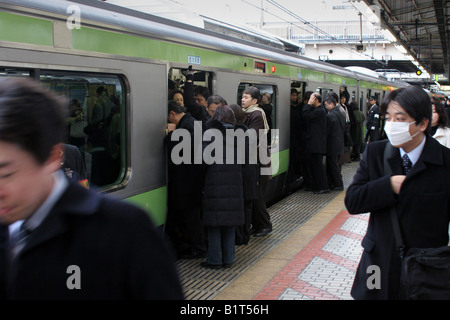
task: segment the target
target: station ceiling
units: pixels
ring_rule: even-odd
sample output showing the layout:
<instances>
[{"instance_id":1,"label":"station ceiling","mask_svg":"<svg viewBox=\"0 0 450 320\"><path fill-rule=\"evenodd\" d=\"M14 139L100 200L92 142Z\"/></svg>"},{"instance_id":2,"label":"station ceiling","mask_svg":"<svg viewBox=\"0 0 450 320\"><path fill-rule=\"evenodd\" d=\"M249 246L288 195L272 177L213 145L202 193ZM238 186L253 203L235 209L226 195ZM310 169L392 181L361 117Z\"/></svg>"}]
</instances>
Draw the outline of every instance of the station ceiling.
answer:
<instances>
[{"instance_id":1,"label":"station ceiling","mask_svg":"<svg viewBox=\"0 0 450 320\"><path fill-rule=\"evenodd\" d=\"M449 61L450 61L450 0L361 0L369 6L377 6L380 10L380 18L382 23L396 36L399 41L417 60L431 75L438 74L445 74L448 80L450 71ZM365 67L372 70L379 69L396 69L402 72L414 72L417 70L416 66L408 61L388 61L386 65L380 65L380 63L375 61L361 61L359 66ZM347 61L328 61L346 67ZM355 65L356 61L348 61L348 65ZM447 79L445 84L450 83Z\"/></svg>"}]
</instances>

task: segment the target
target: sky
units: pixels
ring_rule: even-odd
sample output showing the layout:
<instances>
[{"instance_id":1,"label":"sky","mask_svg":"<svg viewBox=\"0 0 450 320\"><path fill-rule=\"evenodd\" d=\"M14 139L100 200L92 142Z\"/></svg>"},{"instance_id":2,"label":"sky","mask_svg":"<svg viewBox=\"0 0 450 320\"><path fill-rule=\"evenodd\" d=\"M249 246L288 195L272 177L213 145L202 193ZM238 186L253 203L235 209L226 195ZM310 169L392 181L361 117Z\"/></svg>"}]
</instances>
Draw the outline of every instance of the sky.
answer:
<instances>
[{"instance_id":1,"label":"sky","mask_svg":"<svg viewBox=\"0 0 450 320\"><path fill-rule=\"evenodd\" d=\"M188 16L188 11L238 25L244 25L248 23L257 23L261 21L261 14L263 11L263 18L265 22L295 21L296 20L293 16L286 13L286 9L305 20L309 21L322 20L331 20L358 19L356 10L339 11L340 15L336 16L336 11L331 10L333 6L353 6L346 0L238 0L227 0L223 1L211 0L107 0L107 2L149 12L157 12L165 14L170 18L170 11L184 11Z\"/></svg>"}]
</instances>

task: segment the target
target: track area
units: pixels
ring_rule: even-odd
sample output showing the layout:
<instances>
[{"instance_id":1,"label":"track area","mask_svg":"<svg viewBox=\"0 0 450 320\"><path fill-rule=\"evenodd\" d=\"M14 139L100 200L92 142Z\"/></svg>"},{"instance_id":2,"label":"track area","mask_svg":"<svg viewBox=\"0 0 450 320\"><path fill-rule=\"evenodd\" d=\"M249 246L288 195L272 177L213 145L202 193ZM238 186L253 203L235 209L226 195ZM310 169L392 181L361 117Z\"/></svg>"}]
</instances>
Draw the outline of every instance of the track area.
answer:
<instances>
[{"instance_id":1,"label":"track area","mask_svg":"<svg viewBox=\"0 0 450 320\"><path fill-rule=\"evenodd\" d=\"M360 252L358 233L364 233L366 221L364 216L356 219L362 223L356 224L357 232L350 242L352 246L347 253L349 242L333 234L349 216L346 212L343 200L345 192L331 192L327 194L318 195L300 189L269 208L274 231L264 238L252 237L248 245L236 247L235 263L231 269L212 270L203 268L199 264L205 259L179 260L177 264L187 300L205 300L224 299L231 300L272 299L278 300L315 299L351 299L349 292L354 273ZM329 265L320 254L316 254L314 244L320 242L322 246L328 244L329 251L340 250L343 254L353 254L345 268L349 270L340 270L338 265ZM341 290L335 294L327 292L327 281L321 282L321 275L327 271L341 275ZM341 165L345 188L349 185L359 164L354 162ZM322 243L321 232L326 232L335 237ZM310 291L310 295L300 292L299 284ZM280 278L283 273L291 275L287 277ZM325 231L329 223L332 230ZM353 224L346 228L355 228ZM303 257L302 263L297 262Z\"/></svg>"}]
</instances>

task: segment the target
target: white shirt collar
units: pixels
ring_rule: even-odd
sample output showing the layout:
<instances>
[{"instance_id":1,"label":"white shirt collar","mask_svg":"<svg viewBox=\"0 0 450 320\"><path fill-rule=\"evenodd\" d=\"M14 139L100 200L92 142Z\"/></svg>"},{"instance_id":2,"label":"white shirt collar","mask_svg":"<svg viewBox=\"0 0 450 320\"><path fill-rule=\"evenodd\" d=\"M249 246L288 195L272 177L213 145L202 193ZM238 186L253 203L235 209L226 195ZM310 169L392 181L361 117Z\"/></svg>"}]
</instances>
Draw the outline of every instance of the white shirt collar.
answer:
<instances>
[{"instance_id":1,"label":"white shirt collar","mask_svg":"<svg viewBox=\"0 0 450 320\"><path fill-rule=\"evenodd\" d=\"M25 227L29 230L32 231L37 228L48 215L55 204L60 198L66 189L68 185L68 181L64 174L61 170L57 170L53 175L55 183L51 192L47 198L44 202L26 221L22 220L17 221L9 226L9 230L11 235L15 230L19 229L23 222Z\"/></svg>"},{"instance_id":2,"label":"white shirt collar","mask_svg":"<svg viewBox=\"0 0 450 320\"><path fill-rule=\"evenodd\" d=\"M401 148L399 148L401 157L403 157L404 154L407 154L413 165L417 162L423 150L426 140L426 135L424 135L424 137L421 143L414 149L408 153L407 153Z\"/></svg>"}]
</instances>

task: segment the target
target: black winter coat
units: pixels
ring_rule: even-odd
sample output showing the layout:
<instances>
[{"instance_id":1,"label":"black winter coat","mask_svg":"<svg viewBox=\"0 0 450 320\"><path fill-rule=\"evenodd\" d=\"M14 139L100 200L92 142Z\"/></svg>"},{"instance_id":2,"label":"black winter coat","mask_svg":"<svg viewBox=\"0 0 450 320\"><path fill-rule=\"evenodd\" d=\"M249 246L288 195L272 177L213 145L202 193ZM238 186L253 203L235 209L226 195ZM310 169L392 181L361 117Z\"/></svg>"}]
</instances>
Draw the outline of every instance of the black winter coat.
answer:
<instances>
[{"instance_id":1,"label":"black winter coat","mask_svg":"<svg viewBox=\"0 0 450 320\"><path fill-rule=\"evenodd\" d=\"M259 198L259 187L258 187L260 168L258 163L251 163L250 159L249 146L248 140L246 140L245 145L245 164L243 164L243 180L244 196L244 200L253 200ZM249 128L243 124L239 123L234 126L236 130L242 129L245 133Z\"/></svg>"},{"instance_id":2,"label":"black winter coat","mask_svg":"<svg viewBox=\"0 0 450 320\"><path fill-rule=\"evenodd\" d=\"M190 163L175 164L172 160L172 150L178 143L182 143L182 141L171 141L171 139L173 132L169 133L165 140L167 146L168 168L168 201L169 208L178 209L183 209L195 207L201 205L204 172L204 168L203 164L194 164L194 154L193 150L194 142L194 123L195 119L187 112L181 119L177 126L177 129L184 129L190 132L191 136L191 154L192 158Z\"/></svg>"},{"instance_id":3,"label":"black winter coat","mask_svg":"<svg viewBox=\"0 0 450 320\"><path fill-rule=\"evenodd\" d=\"M303 115L306 126L305 148L305 152L312 154L314 153L319 154L326 154L326 137L327 123L326 110L323 106L319 106L315 108L308 104L306 104L303 109Z\"/></svg>"},{"instance_id":4,"label":"black winter coat","mask_svg":"<svg viewBox=\"0 0 450 320\"><path fill-rule=\"evenodd\" d=\"M345 122L345 117L342 112L337 108L339 107L335 107L327 113L327 155L340 155L344 153L345 145L344 146Z\"/></svg>"},{"instance_id":5,"label":"black winter coat","mask_svg":"<svg viewBox=\"0 0 450 320\"><path fill-rule=\"evenodd\" d=\"M395 248L395 242L390 215L390 206L396 206L400 225L405 242L406 248L420 248L437 247L447 245L449 240L448 230L450 218L450 149L443 147L433 138L427 135L425 145L422 153L403 183L399 195L395 195L392 190L390 180L390 175L385 175L383 156L387 140L380 141L368 144L353 181L346 192L345 203L350 214L356 214L370 212L370 217L367 232L362 242L364 250L358 267L351 294L356 299L399 299L400 265L400 259ZM393 175L404 175L401 163L400 151L389 144L387 152L387 161ZM380 271L380 289L369 289L367 285L368 278L372 273L368 271L369 266L378 266Z\"/></svg>"},{"instance_id":6,"label":"black winter coat","mask_svg":"<svg viewBox=\"0 0 450 320\"><path fill-rule=\"evenodd\" d=\"M206 226L238 226L244 224L244 199L242 169L242 164L237 164L236 161L231 164L226 164L226 153L224 150L223 154L223 164L215 163L209 165L206 170L204 190L203 207L203 224ZM232 125L226 124L216 120L210 120L207 124L207 128L212 129L217 129L221 131L223 135L223 146L226 151L226 129L235 129ZM212 144L213 142L204 144L204 149ZM237 154L235 147L235 155Z\"/></svg>"}]
</instances>

